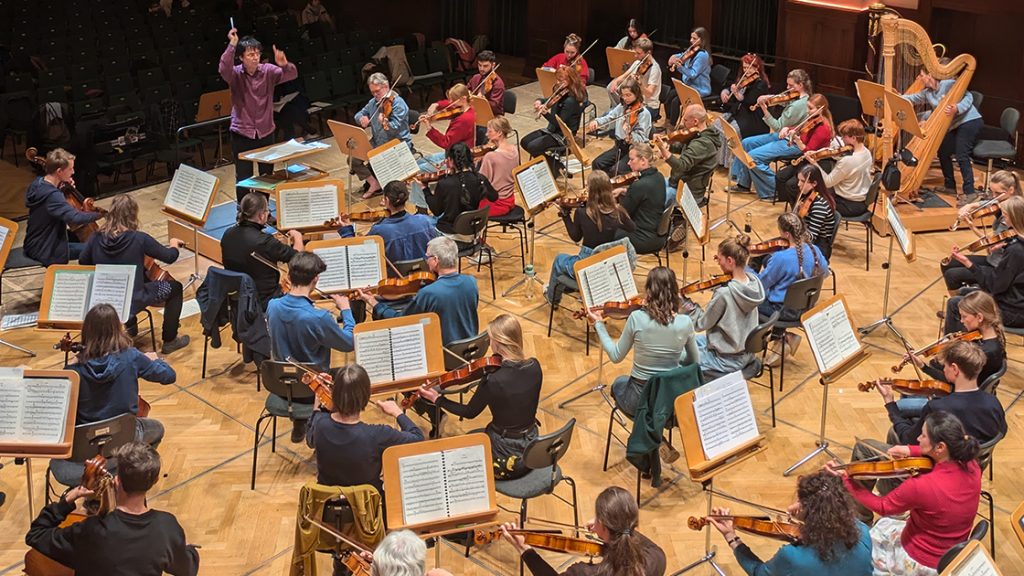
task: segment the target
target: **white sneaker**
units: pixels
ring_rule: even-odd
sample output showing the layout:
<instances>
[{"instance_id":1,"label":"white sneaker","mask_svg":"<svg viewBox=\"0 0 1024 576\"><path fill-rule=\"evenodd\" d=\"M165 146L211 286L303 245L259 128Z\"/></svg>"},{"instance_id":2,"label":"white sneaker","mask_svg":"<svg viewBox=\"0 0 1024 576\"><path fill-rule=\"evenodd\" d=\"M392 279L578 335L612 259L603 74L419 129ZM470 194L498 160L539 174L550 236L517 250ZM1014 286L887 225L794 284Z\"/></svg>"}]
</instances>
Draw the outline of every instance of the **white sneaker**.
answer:
<instances>
[{"instance_id":1,"label":"white sneaker","mask_svg":"<svg viewBox=\"0 0 1024 576\"><path fill-rule=\"evenodd\" d=\"M474 264L489 264L491 261L491 255L489 251L482 250L469 258L469 261Z\"/></svg>"}]
</instances>

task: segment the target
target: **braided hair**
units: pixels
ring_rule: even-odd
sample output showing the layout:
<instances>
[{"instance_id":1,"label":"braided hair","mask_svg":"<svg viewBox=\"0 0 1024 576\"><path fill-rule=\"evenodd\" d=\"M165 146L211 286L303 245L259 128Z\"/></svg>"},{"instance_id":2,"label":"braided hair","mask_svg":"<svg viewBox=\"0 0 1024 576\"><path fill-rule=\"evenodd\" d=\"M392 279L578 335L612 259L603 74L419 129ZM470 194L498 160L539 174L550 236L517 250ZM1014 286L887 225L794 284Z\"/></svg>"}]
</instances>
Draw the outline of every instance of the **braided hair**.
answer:
<instances>
[{"instance_id":1,"label":"braided hair","mask_svg":"<svg viewBox=\"0 0 1024 576\"><path fill-rule=\"evenodd\" d=\"M804 256L803 247L805 243L811 246L811 250L814 260L814 266L812 272L812 276L817 276L821 270L821 265L818 253L814 248L810 241L809 235L803 222L796 212L785 212L780 214L777 220L777 224L780 232L789 234L793 239L793 247L796 251L798 262L798 278L805 278L803 263Z\"/></svg>"},{"instance_id":2,"label":"braided hair","mask_svg":"<svg viewBox=\"0 0 1024 576\"><path fill-rule=\"evenodd\" d=\"M458 142L451 146L446 152L446 158L451 162L454 175L458 178L460 185L460 202L462 206L471 206L472 200L467 184L467 173L471 173L479 182L479 176L477 173L472 154L468 146L463 142Z\"/></svg>"}]
</instances>

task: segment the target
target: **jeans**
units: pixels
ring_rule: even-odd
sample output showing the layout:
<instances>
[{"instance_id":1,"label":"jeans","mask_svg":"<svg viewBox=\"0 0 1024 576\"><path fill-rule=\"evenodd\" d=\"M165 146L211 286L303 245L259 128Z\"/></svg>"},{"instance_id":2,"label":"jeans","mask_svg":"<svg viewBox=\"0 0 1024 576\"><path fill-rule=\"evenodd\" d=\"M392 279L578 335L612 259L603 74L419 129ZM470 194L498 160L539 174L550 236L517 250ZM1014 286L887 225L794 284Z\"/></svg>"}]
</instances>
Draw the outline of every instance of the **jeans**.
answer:
<instances>
[{"instance_id":1,"label":"jeans","mask_svg":"<svg viewBox=\"0 0 1024 576\"><path fill-rule=\"evenodd\" d=\"M939 264L947 290L958 290L962 287L977 284L977 279L972 269L967 268L956 259L950 259L950 264ZM967 258L971 261L973 266L983 266L990 267L986 256L968 255Z\"/></svg>"},{"instance_id":2,"label":"jeans","mask_svg":"<svg viewBox=\"0 0 1024 576\"><path fill-rule=\"evenodd\" d=\"M545 295L549 302L554 302L555 294L556 281L559 276L566 276L574 278L574 271L573 267L575 263L589 256L593 253L593 249L589 248L585 246L581 246L578 255L573 255L564 253L556 255L552 265L549 281Z\"/></svg>"},{"instance_id":3,"label":"jeans","mask_svg":"<svg viewBox=\"0 0 1024 576\"><path fill-rule=\"evenodd\" d=\"M953 159L955 158L959 166L963 183L962 190L964 194L974 193L974 177L972 165L971 153L983 124L981 117L964 123L947 133L939 147L938 152L940 164L946 187L955 189L955 181L953 171Z\"/></svg>"},{"instance_id":4,"label":"jeans","mask_svg":"<svg viewBox=\"0 0 1024 576\"><path fill-rule=\"evenodd\" d=\"M164 435L165 431L164 427L160 421L154 419L140 417L136 419L136 431L135 440L141 442L145 443L155 448L160 444Z\"/></svg>"},{"instance_id":5,"label":"jeans","mask_svg":"<svg viewBox=\"0 0 1024 576\"><path fill-rule=\"evenodd\" d=\"M751 354L745 353L722 355L715 351L708 348L708 340L706 334L697 334L696 341L699 350L700 366L705 381L709 381L737 371L742 371L750 362L754 358Z\"/></svg>"},{"instance_id":6,"label":"jeans","mask_svg":"<svg viewBox=\"0 0 1024 576\"><path fill-rule=\"evenodd\" d=\"M249 192L249 188L239 186L238 183L253 176L253 162L242 160L238 157L248 151L270 145L274 143L274 134L272 133L262 138L251 139L231 131L231 144L235 163L236 196L238 203ZM260 163L259 168L260 175L269 174L273 171L273 164Z\"/></svg>"},{"instance_id":7,"label":"jeans","mask_svg":"<svg viewBox=\"0 0 1024 576\"><path fill-rule=\"evenodd\" d=\"M922 396L907 396L896 401L897 406L901 414L905 417L913 419L919 418L924 405L929 401L928 397Z\"/></svg>"},{"instance_id":8,"label":"jeans","mask_svg":"<svg viewBox=\"0 0 1024 576\"><path fill-rule=\"evenodd\" d=\"M631 419L634 417L644 392L646 381L637 379L628 375L623 375L616 378L613 382L611 388L611 394L617 407Z\"/></svg>"},{"instance_id":9,"label":"jeans","mask_svg":"<svg viewBox=\"0 0 1024 576\"><path fill-rule=\"evenodd\" d=\"M417 164L420 170L426 172L436 172L438 168L445 160L445 152L438 152L429 155L425 155L421 158L417 159ZM418 182L413 181L410 187L410 192L409 201L419 208L427 208L428 206L422 186ZM426 210L422 210L421 213L426 213ZM382 186L387 183L381 183Z\"/></svg>"},{"instance_id":10,"label":"jeans","mask_svg":"<svg viewBox=\"0 0 1024 576\"><path fill-rule=\"evenodd\" d=\"M754 169L749 169L734 157L731 174L737 185L748 189L753 184L758 196L763 199L772 198L775 193L775 175L770 166L770 162L782 158L791 158L801 155L798 147L791 145L773 133L747 137L742 140L742 146L756 163Z\"/></svg>"}]
</instances>

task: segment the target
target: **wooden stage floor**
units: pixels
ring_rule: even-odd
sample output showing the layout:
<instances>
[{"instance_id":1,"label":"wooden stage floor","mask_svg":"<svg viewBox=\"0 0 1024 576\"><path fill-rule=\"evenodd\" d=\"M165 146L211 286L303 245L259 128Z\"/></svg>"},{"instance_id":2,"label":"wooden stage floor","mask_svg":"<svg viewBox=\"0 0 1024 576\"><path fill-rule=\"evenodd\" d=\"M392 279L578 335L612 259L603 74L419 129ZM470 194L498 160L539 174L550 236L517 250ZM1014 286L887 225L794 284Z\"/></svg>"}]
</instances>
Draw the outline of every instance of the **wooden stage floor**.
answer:
<instances>
[{"instance_id":1,"label":"wooden stage floor","mask_svg":"<svg viewBox=\"0 0 1024 576\"><path fill-rule=\"evenodd\" d=\"M208 377L201 378L202 338L196 315L182 323L193 344L167 358L178 372L177 384L163 386L142 382L141 391L153 405L152 415L167 427L161 450L164 474L151 494L150 505L177 514L190 542L201 545L201 574L286 574L292 550L299 487L316 474L312 450L289 442L290 424L278 427L277 454L271 453L267 436L260 446L256 491L248 489L255 424L266 395L256 392L253 366L243 365L231 345L210 352ZM558 404L598 384L598 351L584 355L584 326L565 311L556 312L551 338L546 336L549 309L540 294L501 296L521 275L516 235L493 234L489 240L502 251L495 264L498 298L492 299L486 270L476 274L481 291L480 326L500 313L515 313L525 329L527 351L538 357L546 373L539 416L544 432L556 429L572 417L577 419L576 432L562 469L577 481L581 519L591 518L596 495L609 484L634 490L635 474L620 444L612 443L609 471L600 471L610 409L599 394L591 394L563 409ZM785 478L781 472L815 447L823 394L806 344L787 365L784 391L776 394L778 426L771 428L769 393L764 387L750 386L759 426L767 435L768 450L721 475L715 488L775 508L784 508L794 499L795 477ZM996 502L997 560L1004 574L1024 574L1024 551L1010 528L1009 514L1024 498L1024 488L1018 480L1023 463L1024 409L1015 401L1022 391L1024 349L1019 338L1011 337L1008 372L997 394L1008 411L1009 433L995 451L995 481L983 480ZM952 245L970 241L970 231L918 235L918 260L909 264L901 257L894 258L889 308L899 329L917 346L936 338L936 312L944 301L938 263ZM835 451L846 458L856 438L884 438L889 423L877 393L858 393L855 383L888 375L902 347L882 329L865 338L872 357L830 390L826 431ZM642 507L640 529L666 549L670 573L701 557L705 535L686 529L684 519L703 514L705 502L700 485L690 481L682 459L666 468L666 480L658 490L645 483L641 489ZM887 240L877 237L869 271L865 270L864 230L856 226L840 232L832 262L839 292L845 295L858 325L866 325L882 315ZM8 499L0 510L0 574L20 574L28 516L24 468L4 458L0 484ZM515 574L518 570L511 546L497 542L475 550L469 560L447 543L441 547L441 564L456 574ZM59 369L64 358L52 348L60 334L21 329L0 334L3 339L38 352L31 360L0 345L0 364ZM550 209L538 217L536 256L538 274L545 282L555 254L576 251L560 224L541 229L558 219ZM755 230L763 239L775 236L774 220L781 208L740 194L731 198L732 218L741 225L749 212ZM31 311L37 305L41 274L4 278L4 301L9 312ZM142 207L145 229L161 240L167 240L167 225L159 210L166 183L134 192ZM535 84L517 88L521 108L511 119L521 136L539 127L529 106L538 89ZM530 516L571 523L571 510L550 495L530 502ZM334 148L309 160L346 180L342 155ZM726 214L725 173L718 173L711 205L713 219ZM688 276L717 271L710 254L701 262L701 250L691 247ZM723 552L718 559L728 574L743 574L721 538L715 533L711 542ZM448 420L446 436L484 426L488 414L471 421ZM744 540L766 559L778 546L777 542L749 536ZM178 278L187 278L195 262L187 254L169 270ZM45 460L34 465L37 506L41 501ZM630 360L604 368L605 380L628 371ZM604 110L608 103L602 87L591 87L591 98ZM730 230L724 225L713 232L711 250ZM231 168L215 170L225 185L234 182ZM437 149L419 134L415 142L424 153ZM654 257L643 257L639 277L656 264ZM592 155L609 146L607 140L588 143ZM215 202L232 200L234 190L225 186ZM670 264L678 273L683 269L679 253L674 253ZM824 461L818 457L799 471L813 471ZM517 510L517 503L499 496L499 503ZM555 563L570 562L570 556L551 556ZM373 408L368 413L372 421L384 421ZM321 555L319 566L329 571L329 560ZM343 354L335 354L334 365L347 361ZM148 351L148 340L138 340L139 347ZM711 574L705 565L693 573Z\"/></svg>"}]
</instances>

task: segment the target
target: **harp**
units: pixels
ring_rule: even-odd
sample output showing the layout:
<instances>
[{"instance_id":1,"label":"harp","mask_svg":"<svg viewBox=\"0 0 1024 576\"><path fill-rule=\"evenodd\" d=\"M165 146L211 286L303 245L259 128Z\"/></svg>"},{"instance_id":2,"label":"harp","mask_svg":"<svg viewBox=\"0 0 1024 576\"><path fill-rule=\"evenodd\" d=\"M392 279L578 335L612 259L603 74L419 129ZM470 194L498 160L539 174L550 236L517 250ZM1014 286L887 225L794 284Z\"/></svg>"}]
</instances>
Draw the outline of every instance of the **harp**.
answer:
<instances>
[{"instance_id":1,"label":"harp","mask_svg":"<svg viewBox=\"0 0 1024 576\"><path fill-rule=\"evenodd\" d=\"M954 79L954 86L921 124L922 138L902 134L902 146L910 151L919 160L916 166L901 166L901 184L898 197L902 199L915 198L927 172L954 117L946 115L943 111L946 105L956 105L964 96L976 67L976 60L971 54L962 54L943 63L935 54L933 44L924 29L914 22L889 13L879 17L882 39L881 63L878 69L879 83L898 93L907 94L920 91L923 87L917 76L923 70L938 80ZM883 123L882 149L883 161L888 160L896 150L897 129L890 108L886 107Z\"/></svg>"}]
</instances>

